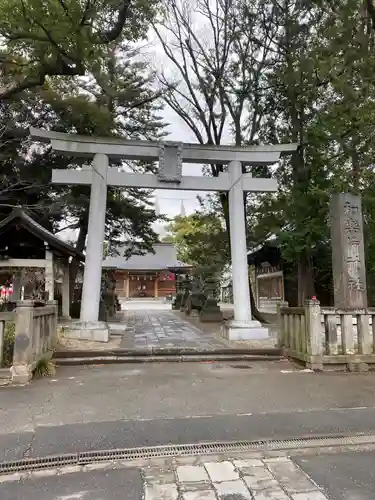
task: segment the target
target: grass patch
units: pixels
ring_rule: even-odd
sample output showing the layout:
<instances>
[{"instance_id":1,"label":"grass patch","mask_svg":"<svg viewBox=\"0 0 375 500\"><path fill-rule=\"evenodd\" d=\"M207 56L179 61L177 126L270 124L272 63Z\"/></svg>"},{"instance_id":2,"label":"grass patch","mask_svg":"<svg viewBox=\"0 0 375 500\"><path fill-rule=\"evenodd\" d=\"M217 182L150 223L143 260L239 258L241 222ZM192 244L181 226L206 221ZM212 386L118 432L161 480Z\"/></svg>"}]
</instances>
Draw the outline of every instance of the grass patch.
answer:
<instances>
[{"instance_id":1,"label":"grass patch","mask_svg":"<svg viewBox=\"0 0 375 500\"><path fill-rule=\"evenodd\" d=\"M55 375L56 371L55 364L49 359L51 358L43 357L38 360L34 369L32 373L33 377L33 378L38 379Z\"/></svg>"}]
</instances>

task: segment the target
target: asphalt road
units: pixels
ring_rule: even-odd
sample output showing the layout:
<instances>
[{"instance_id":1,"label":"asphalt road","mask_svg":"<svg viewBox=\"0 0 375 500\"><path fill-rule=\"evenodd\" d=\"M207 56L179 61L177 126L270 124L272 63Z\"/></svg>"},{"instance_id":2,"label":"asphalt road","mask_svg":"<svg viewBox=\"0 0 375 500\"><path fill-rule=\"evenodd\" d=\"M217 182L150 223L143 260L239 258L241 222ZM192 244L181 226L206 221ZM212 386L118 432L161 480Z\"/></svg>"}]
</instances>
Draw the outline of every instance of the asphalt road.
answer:
<instances>
[{"instance_id":1,"label":"asphalt road","mask_svg":"<svg viewBox=\"0 0 375 500\"><path fill-rule=\"evenodd\" d=\"M375 496L375 452L357 452L343 453L331 455L322 455L310 457L300 457L294 460L320 487L324 488L327 497L331 500L374 500Z\"/></svg>"},{"instance_id":2,"label":"asphalt road","mask_svg":"<svg viewBox=\"0 0 375 500\"><path fill-rule=\"evenodd\" d=\"M325 410L305 412L257 414L253 415L231 415L195 418L181 418L100 422L93 422L85 424L74 424L48 427L44 426L37 427L34 432L17 433L0 435L0 461L14 460L24 457L46 456L54 454L144 446L153 446L169 444L187 444L207 442L255 440L268 438L283 439L317 435L337 435L353 433L375 434L375 408Z\"/></svg>"},{"instance_id":3,"label":"asphalt road","mask_svg":"<svg viewBox=\"0 0 375 500\"><path fill-rule=\"evenodd\" d=\"M375 374L322 374L284 373L290 368L288 363L249 363L249 369L238 370L231 364L177 364L167 365L147 365L76 367L59 369L55 379L43 379L26 388L3 389L0 398L0 461L56 454L130 447L209 442L297 438L302 436L323 435L375 434ZM36 479L28 482L0 484L0 500L16 499L39 500L103 500L118 499L141 500L141 487L138 470L104 471ZM331 456L306 457L307 461L299 464L319 483L332 493L331 500L366 500L375 498L373 474L374 455L356 453Z\"/></svg>"},{"instance_id":4,"label":"asphalt road","mask_svg":"<svg viewBox=\"0 0 375 500\"><path fill-rule=\"evenodd\" d=\"M119 469L121 470L99 471L76 473L37 479L30 479L18 482L8 482L0 484L0 496L1 500L142 500L143 487L140 472L136 469Z\"/></svg>"}]
</instances>

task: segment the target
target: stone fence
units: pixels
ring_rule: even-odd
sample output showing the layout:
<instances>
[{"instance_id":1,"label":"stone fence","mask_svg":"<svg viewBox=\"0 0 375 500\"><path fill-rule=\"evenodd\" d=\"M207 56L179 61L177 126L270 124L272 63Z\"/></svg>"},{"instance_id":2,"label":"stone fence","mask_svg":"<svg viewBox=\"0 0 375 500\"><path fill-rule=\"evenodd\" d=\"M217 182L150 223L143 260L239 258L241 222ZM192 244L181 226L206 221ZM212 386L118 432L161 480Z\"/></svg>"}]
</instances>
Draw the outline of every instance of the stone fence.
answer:
<instances>
[{"instance_id":1,"label":"stone fence","mask_svg":"<svg viewBox=\"0 0 375 500\"><path fill-rule=\"evenodd\" d=\"M289 307L284 301L278 304L278 320L279 344L284 350L285 355L305 363L306 367L318 370L327 369L348 369L352 371L366 371L371 365L375 365L375 309L345 311L333 308L321 308L319 301L308 300L303 307Z\"/></svg>"},{"instance_id":2,"label":"stone fence","mask_svg":"<svg viewBox=\"0 0 375 500\"><path fill-rule=\"evenodd\" d=\"M14 383L27 383L31 380L33 370L39 360L43 357L47 357L51 356L57 340L57 301L48 301L45 306L37 307L34 301L30 300L18 301L17 306L13 312L0 313L0 367L2 360L5 340L5 326L7 322L13 322L15 326L15 333L12 365L8 370L8 375ZM4 377L4 368L2 371Z\"/></svg>"}]
</instances>

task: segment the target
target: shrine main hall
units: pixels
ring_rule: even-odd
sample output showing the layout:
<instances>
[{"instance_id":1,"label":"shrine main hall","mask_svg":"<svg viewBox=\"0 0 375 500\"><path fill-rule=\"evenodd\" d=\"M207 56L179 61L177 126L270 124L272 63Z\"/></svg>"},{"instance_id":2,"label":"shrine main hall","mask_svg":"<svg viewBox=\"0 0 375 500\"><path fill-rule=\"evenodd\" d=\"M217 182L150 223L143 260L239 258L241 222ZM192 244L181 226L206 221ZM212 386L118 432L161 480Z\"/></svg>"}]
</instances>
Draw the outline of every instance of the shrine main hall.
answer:
<instances>
[{"instance_id":1,"label":"shrine main hall","mask_svg":"<svg viewBox=\"0 0 375 500\"><path fill-rule=\"evenodd\" d=\"M124 252L119 251L120 255L108 257L103 261L103 270L113 270L116 282L115 292L120 301L133 298L164 298L169 295L176 293L176 281L178 274L190 273L191 267L178 260L176 250L172 243L158 243L153 246L153 251L142 255L133 255L128 259L123 256Z\"/></svg>"}]
</instances>

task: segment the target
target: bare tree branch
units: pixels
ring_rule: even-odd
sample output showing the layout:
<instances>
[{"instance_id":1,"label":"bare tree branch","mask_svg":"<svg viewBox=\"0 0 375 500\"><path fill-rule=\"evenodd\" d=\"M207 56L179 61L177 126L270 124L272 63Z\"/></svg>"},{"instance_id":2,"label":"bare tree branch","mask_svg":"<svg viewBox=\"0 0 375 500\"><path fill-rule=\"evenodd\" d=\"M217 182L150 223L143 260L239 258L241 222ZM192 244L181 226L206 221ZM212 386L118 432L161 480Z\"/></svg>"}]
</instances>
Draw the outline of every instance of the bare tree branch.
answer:
<instances>
[{"instance_id":1,"label":"bare tree branch","mask_svg":"<svg viewBox=\"0 0 375 500\"><path fill-rule=\"evenodd\" d=\"M264 88L266 84L266 71L277 51L272 52L275 27L270 23L274 12L268 7L267 16L262 14L264 0L256 0L250 3L233 0L196 0L194 5L184 0L165 0L166 17L160 25L154 25L154 29L167 58L178 73L180 81L176 83L176 78L168 78L165 74L160 77L161 84L170 90L164 96L165 103L178 115L194 134L199 142L218 145L232 136L236 145L255 141L263 119L264 101ZM220 193L219 198L227 228L229 228L228 205L228 193ZM209 165L212 176L218 176L223 167L219 165ZM257 314L252 294L251 296L255 314Z\"/></svg>"}]
</instances>

